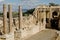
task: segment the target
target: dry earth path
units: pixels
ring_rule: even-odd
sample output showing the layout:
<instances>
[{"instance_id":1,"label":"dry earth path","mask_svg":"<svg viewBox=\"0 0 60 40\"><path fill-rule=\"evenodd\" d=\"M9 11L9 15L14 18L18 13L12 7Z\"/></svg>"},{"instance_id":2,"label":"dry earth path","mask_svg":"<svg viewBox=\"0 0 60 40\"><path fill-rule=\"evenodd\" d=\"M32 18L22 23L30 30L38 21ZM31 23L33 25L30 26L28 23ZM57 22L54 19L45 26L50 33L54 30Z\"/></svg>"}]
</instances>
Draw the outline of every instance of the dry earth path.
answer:
<instances>
[{"instance_id":1,"label":"dry earth path","mask_svg":"<svg viewBox=\"0 0 60 40\"><path fill-rule=\"evenodd\" d=\"M59 35L58 34L56 30L48 29L47 30L43 30L30 37L27 39L25 40L56 40Z\"/></svg>"}]
</instances>

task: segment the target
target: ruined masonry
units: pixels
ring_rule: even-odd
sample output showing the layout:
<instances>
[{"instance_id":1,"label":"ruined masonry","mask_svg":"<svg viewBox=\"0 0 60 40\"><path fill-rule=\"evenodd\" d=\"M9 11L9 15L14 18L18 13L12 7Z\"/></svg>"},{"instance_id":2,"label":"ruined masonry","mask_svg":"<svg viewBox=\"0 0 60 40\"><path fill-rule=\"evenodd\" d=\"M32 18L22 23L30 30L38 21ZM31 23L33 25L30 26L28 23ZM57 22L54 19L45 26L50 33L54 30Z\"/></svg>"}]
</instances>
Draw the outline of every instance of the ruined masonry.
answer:
<instances>
[{"instance_id":1,"label":"ruined masonry","mask_svg":"<svg viewBox=\"0 0 60 40\"><path fill-rule=\"evenodd\" d=\"M38 18L34 21L37 22L35 21L39 22L40 27L40 31L41 29L50 28L59 30L60 28L60 6L51 6L45 5L41 5L39 6L36 8L35 7L35 11L33 13L35 17L33 18Z\"/></svg>"},{"instance_id":2,"label":"ruined masonry","mask_svg":"<svg viewBox=\"0 0 60 40\"><path fill-rule=\"evenodd\" d=\"M47 6L47 5L41 5L35 8L34 12L33 12L33 15L25 16L26 17L22 16L23 14L22 14L22 7L21 6L18 6L18 18L16 18L14 19L12 15L12 5L8 5L8 13L7 13L7 5L6 4L3 4L3 27L0 37L1 40L24 40L24 39L27 39L29 37L35 34L40 31L46 29L46 28L56 29L59 30L60 29L60 6ZM7 18L7 14L9 14L9 18ZM15 22L13 23L13 21ZM13 24L15 24L14 26ZM14 21L15 20L15 21Z\"/></svg>"}]
</instances>

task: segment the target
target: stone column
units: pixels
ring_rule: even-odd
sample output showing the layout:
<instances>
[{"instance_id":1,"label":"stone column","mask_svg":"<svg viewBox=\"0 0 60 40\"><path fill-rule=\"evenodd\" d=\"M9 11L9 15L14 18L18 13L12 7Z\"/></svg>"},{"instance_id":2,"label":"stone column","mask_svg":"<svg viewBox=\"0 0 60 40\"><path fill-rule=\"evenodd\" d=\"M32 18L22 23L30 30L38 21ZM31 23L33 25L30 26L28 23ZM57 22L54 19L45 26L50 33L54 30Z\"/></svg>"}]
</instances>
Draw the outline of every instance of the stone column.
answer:
<instances>
[{"instance_id":1,"label":"stone column","mask_svg":"<svg viewBox=\"0 0 60 40\"><path fill-rule=\"evenodd\" d=\"M44 28L43 29L47 28L46 27L46 7L44 10L44 18L43 22Z\"/></svg>"},{"instance_id":2,"label":"stone column","mask_svg":"<svg viewBox=\"0 0 60 40\"><path fill-rule=\"evenodd\" d=\"M19 11L18 9L19 13L18 17L19 15L19 29L21 29L22 25L22 8L23 7L19 6Z\"/></svg>"},{"instance_id":3,"label":"stone column","mask_svg":"<svg viewBox=\"0 0 60 40\"><path fill-rule=\"evenodd\" d=\"M50 6L50 15L49 13L50 16L50 20L52 17L52 8Z\"/></svg>"},{"instance_id":4,"label":"stone column","mask_svg":"<svg viewBox=\"0 0 60 40\"><path fill-rule=\"evenodd\" d=\"M7 32L7 8L5 4L3 4L3 31L5 35Z\"/></svg>"},{"instance_id":5,"label":"stone column","mask_svg":"<svg viewBox=\"0 0 60 40\"><path fill-rule=\"evenodd\" d=\"M41 18L41 22L40 25L41 23L41 27L40 31L45 29L46 27L46 8L42 9L41 13L42 11Z\"/></svg>"},{"instance_id":6,"label":"stone column","mask_svg":"<svg viewBox=\"0 0 60 40\"><path fill-rule=\"evenodd\" d=\"M9 15L9 32L10 32L14 31L12 29L12 6L10 5L8 5L8 9Z\"/></svg>"},{"instance_id":7,"label":"stone column","mask_svg":"<svg viewBox=\"0 0 60 40\"><path fill-rule=\"evenodd\" d=\"M50 23L52 16L52 8L50 6L49 10L50 8L49 19L49 26L51 29L51 21Z\"/></svg>"}]
</instances>

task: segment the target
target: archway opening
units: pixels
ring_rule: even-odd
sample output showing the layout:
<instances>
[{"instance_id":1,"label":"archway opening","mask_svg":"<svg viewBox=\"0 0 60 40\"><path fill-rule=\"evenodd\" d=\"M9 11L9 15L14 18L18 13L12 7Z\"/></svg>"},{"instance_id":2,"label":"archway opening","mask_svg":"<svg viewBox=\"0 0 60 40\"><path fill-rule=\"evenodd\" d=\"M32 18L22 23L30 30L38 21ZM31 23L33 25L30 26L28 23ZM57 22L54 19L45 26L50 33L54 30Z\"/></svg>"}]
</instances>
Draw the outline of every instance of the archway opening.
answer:
<instances>
[{"instance_id":1,"label":"archway opening","mask_svg":"<svg viewBox=\"0 0 60 40\"><path fill-rule=\"evenodd\" d=\"M53 11L55 12L52 12L52 16L53 18L58 16L58 12L57 11Z\"/></svg>"},{"instance_id":2,"label":"archway opening","mask_svg":"<svg viewBox=\"0 0 60 40\"><path fill-rule=\"evenodd\" d=\"M53 29L57 29L58 31L58 23L59 21L58 16L58 12L54 11L52 14L51 25L52 30Z\"/></svg>"}]
</instances>

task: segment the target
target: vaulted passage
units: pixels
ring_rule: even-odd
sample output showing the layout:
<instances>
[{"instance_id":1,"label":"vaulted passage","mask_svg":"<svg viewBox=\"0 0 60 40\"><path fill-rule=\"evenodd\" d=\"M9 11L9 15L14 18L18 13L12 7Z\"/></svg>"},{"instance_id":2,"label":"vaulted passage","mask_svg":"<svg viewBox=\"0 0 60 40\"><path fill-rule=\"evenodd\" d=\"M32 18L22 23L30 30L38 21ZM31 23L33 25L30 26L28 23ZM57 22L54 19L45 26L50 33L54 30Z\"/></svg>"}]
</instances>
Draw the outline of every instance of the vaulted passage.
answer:
<instances>
[{"instance_id":1,"label":"vaulted passage","mask_svg":"<svg viewBox=\"0 0 60 40\"><path fill-rule=\"evenodd\" d=\"M58 28L59 20L57 16L58 16L58 14L55 10L52 14L53 19L51 19L50 23L51 21L51 28L53 29L57 29L58 31Z\"/></svg>"},{"instance_id":2,"label":"vaulted passage","mask_svg":"<svg viewBox=\"0 0 60 40\"><path fill-rule=\"evenodd\" d=\"M52 19L51 20L51 28L59 30L58 29L58 19L54 19L56 18Z\"/></svg>"}]
</instances>

